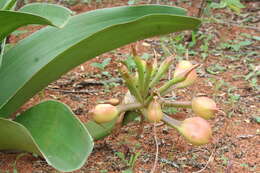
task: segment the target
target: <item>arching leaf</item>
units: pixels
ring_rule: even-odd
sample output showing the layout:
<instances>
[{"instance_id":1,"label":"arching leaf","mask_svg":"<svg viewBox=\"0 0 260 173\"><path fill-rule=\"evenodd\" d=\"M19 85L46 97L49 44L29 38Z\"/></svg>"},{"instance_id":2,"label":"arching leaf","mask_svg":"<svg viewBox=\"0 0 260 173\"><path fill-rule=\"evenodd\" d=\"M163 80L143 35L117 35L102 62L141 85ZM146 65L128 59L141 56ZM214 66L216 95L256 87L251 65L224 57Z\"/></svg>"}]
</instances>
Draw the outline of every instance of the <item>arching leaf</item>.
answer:
<instances>
[{"instance_id":1,"label":"arching leaf","mask_svg":"<svg viewBox=\"0 0 260 173\"><path fill-rule=\"evenodd\" d=\"M70 16L71 12L69 9L53 4L35 3L24 6L19 12L17 11L12 11L0 10L0 41L2 40L12 32L18 28L25 25L32 24L49 25L59 27L63 27L67 22Z\"/></svg>"},{"instance_id":2,"label":"arching leaf","mask_svg":"<svg viewBox=\"0 0 260 173\"><path fill-rule=\"evenodd\" d=\"M75 117L70 109L65 105L59 102L53 101L46 101L35 106L25 112L14 121L0 118L0 150L15 149L35 153L45 158L48 163L49 164L60 171L66 172L75 170L82 167L93 148L93 140L84 125Z\"/></svg>"},{"instance_id":3,"label":"arching leaf","mask_svg":"<svg viewBox=\"0 0 260 173\"><path fill-rule=\"evenodd\" d=\"M2 91L0 99L0 115L6 117L17 110L20 106L35 94L46 86L51 82L59 78L60 76L76 66L96 56L124 45L132 42L157 35L197 28L201 24L198 19L175 14L184 14L185 10L174 7L153 5L144 5L146 6L128 7L121 7L102 9L93 11L72 17L68 24L64 28L60 29L49 27L43 29L23 40L7 52L3 57L3 63L0 72L0 91Z\"/></svg>"}]
</instances>

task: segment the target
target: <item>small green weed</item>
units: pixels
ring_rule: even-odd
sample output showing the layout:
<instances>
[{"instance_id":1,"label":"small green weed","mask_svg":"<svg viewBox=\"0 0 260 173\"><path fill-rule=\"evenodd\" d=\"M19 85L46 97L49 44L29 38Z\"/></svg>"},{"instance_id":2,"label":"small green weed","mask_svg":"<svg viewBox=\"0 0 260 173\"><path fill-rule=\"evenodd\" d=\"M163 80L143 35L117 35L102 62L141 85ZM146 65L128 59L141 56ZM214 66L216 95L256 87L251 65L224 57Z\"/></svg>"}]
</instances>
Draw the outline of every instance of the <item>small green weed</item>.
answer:
<instances>
[{"instance_id":1,"label":"small green weed","mask_svg":"<svg viewBox=\"0 0 260 173\"><path fill-rule=\"evenodd\" d=\"M210 5L210 7L214 9L223 8L228 8L236 12L236 13L240 13L242 8L246 8L245 7L240 1L241 0L221 0L220 3L218 3L212 2Z\"/></svg>"},{"instance_id":2,"label":"small green weed","mask_svg":"<svg viewBox=\"0 0 260 173\"><path fill-rule=\"evenodd\" d=\"M140 152L135 152L131 154L129 159L127 158L125 154L121 152L117 152L115 153L117 157L119 157L122 161L123 162L129 167L131 168L126 170L124 170L128 172L124 172L126 173L130 172L129 171L132 172L132 168L133 169L136 162L142 151L138 151Z\"/></svg>"},{"instance_id":3,"label":"small green weed","mask_svg":"<svg viewBox=\"0 0 260 173\"><path fill-rule=\"evenodd\" d=\"M227 70L226 69L225 67L218 64L214 64L210 66L205 69L207 73L211 74L216 75Z\"/></svg>"},{"instance_id":4,"label":"small green weed","mask_svg":"<svg viewBox=\"0 0 260 173\"><path fill-rule=\"evenodd\" d=\"M91 63L91 66L96 67L101 70L104 70L107 65L111 62L111 58L106 58L102 61L104 62L99 63L93 62L95 63Z\"/></svg>"}]
</instances>

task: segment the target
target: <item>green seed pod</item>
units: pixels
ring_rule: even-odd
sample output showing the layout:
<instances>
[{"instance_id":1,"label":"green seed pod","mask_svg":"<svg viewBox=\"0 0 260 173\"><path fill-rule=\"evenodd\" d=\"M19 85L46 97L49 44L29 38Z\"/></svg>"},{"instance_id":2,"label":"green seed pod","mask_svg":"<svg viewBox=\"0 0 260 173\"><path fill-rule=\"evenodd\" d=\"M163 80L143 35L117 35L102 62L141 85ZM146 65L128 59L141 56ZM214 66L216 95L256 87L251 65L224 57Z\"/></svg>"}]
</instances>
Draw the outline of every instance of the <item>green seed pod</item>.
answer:
<instances>
[{"instance_id":1,"label":"green seed pod","mask_svg":"<svg viewBox=\"0 0 260 173\"><path fill-rule=\"evenodd\" d=\"M158 122L162 119L163 115L163 114L160 103L158 102L156 98L153 100L152 100L148 107L147 114L147 119L151 122Z\"/></svg>"},{"instance_id":2,"label":"green seed pod","mask_svg":"<svg viewBox=\"0 0 260 173\"><path fill-rule=\"evenodd\" d=\"M178 129L181 134L185 137L187 141L194 145L198 145L196 146L203 145L209 143L212 137L212 133L210 125L207 121L202 118L198 117L191 117L193 118L188 118L183 121L181 125Z\"/></svg>"},{"instance_id":3,"label":"green seed pod","mask_svg":"<svg viewBox=\"0 0 260 173\"><path fill-rule=\"evenodd\" d=\"M209 119L213 117L214 117L215 113L218 109L215 102L211 99L207 97L197 97L192 99L192 109L196 115L201 117L205 119Z\"/></svg>"},{"instance_id":4,"label":"green seed pod","mask_svg":"<svg viewBox=\"0 0 260 173\"><path fill-rule=\"evenodd\" d=\"M191 85L195 82L197 78L197 74L195 69L191 71L183 82L178 83L176 86L178 88L184 88ZM192 67L192 63L190 61L186 61L184 60L179 62L174 73L174 77L178 76L179 75L191 67Z\"/></svg>"},{"instance_id":5,"label":"green seed pod","mask_svg":"<svg viewBox=\"0 0 260 173\"><path fill-rule=\"evenodd\" d=\"M95 122L100 123L105 123L111 121L118 116L119 112L119 111L116 106L114 106L110 104L98 104L94 109L92 113L93 113L93 118Z\"/></svg>"}]
</instances>

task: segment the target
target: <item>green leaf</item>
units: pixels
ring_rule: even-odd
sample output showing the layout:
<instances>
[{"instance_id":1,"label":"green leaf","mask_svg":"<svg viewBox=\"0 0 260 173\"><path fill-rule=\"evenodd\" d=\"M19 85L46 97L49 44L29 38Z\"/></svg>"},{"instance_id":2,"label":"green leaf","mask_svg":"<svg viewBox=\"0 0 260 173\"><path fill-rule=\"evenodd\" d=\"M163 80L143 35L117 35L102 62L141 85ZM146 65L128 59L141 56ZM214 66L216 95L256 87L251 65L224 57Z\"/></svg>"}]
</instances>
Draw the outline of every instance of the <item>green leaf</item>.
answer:
<instances>
[{"instance_id":1,"label":"green leaf","mask_svg":"<svg viewBox=\"0 0 260 173\"><path fill-rule=\"evenodd\" d=\"M253 118L256 123L260 123L260 116L254 116Z\"/></svg>"},{"instance_id":2,"label":"green leaf","mask_svg":"<svg viewBox=\"0 0 260 173\"><path fill-rule=\"evenodd\" d=\"M53 101L46 101L35 106L18 116L15 121L0 118L0 150L11 149L15 149L35 153L45 158L48 163L49 164L60 171L72 171L82 167L93 148L93 140L85 127L78 118L75 117L70 109L65 105L59 102Z\"/></svg>"},{"instance_id":3,"label":"green leaf","mask_svg":"<svg viewBox=\"0 0 260 173\"><path fill-rule=\"evenodd\" d=\"M62 27L67 23L70 17L73 12L69 9L59 5L54 4L42 3L31 3L19 9L20 12L29 13L40 16L50 21L54 25L52 26Z\"/></svg>"},{"instance_id":4,"label":"green leaf","mask_svg":"<svg viewBox=\"0 0 260 173\"><path fill-rule=\"evenodd\" d=\"M140 116L139 113L132 111L128 111L126 112L125 112L123 120L122 125L127 125L127 124L136 120L139 120L137 119L141 117Z\"/></svg>"},{"instance_id":5,"label":"green leaf","mask_svg":"<svg viewBox=\"0 0 260 173\"><path fill-rule=\"evenodd\" d=\"M14 5L16 2L16 0L1 0L0 3L0 9L3 10L8 10L12 9Z\"/></svg>"},{"instance_id":6,"label":"green leaf","mask_svg":"<svg viewBox=\"0 0 260 173\"><path fill-rule=\"evenodd\" d=\"M91 120L86 123L85 124L85 125L93 139L95 140L99 140L102 139L107 136L111 133L115 125L116 121L116 119L110 122L101 124L97 124L96 122L92 121Z\"/></svg>"},{"instance_id":7,"label":"green leaf","mask_svg":"<svg viewBox=\"0 0 260 173\"><path fill-rule=\"evenodd\" d=\"M20 42L13 48L8 51L3 57L3 63L0 72L0 91L2 91L0 99L0 116L7 117L35 94L40 91L51 82L57 79L62 75L76 66L101 54L132 42L157 35L197 28L201 23L199 19L183 16L186 12L182 9L174 7L154 5L144 5L146 6L128 7L117 7L97 10L82 14L72 17L64 28L60 29L52 27L47 27L37 32Z\"/></svg>"},{"instance_id":8,"label":"green leaf","mask_svg":"<svg viewBox=\"0 0 260 173\"><path fill-rule=\"evenodd\" d=\"M110 135L115 126L116 122L117 119L114 120L110 122L101 124L97 124L97 123L91 120L86 123L85 124L85 125L88 130L88 131L94 140L98 140L102 139L107 136ZM124 114L124 118L122 124L123 125L127 125L127 124L136 120L141 117L136 112L132 111L128 111Z\"/></svg>"},{"instance_id":9,"label":"green leaf","mask_svg":"<svg viewBox=\"0 0 260 173\"><path fill-rule=\"evenodd\" d=\"M260 37L258 36L253 36L252 39L259 41L260 41Z\"/></svg>"},{"instance_id":10,"label":"green leaf","mask_svg":"<svg viewBox=\"0 0 260 173\"><path fill-rule=\"evenodd\" d=\"M67 22L72 12L68 9L61 6L56 5L52 4L37 3L33 3L25 6L21 8L19 12L15 11L8 11L0 10L0 41L9 34L16 29L22 26L30 24L34 24L49 25L59 27L63 27Z\"/></svg>"},{"instance_id":11,"label":"green leaf","mask_svg":"<svg viewBox=\"0 0 260 173\"><path fill-rule=\"evenodd\" d=\"M133 173L133 171L130 167L129 169L121 171L123 172L121 173Z\"/></svg>"},{"instance_id":12,"label":"green leaf","mask_svg":"<svg viewBox=\"0 0 260 173\"><path fill-rule=\"evenodd\" d=\"M2 42L0 42L0 69L2 64L2 59L5 49L6 38L5 40L4 38Z\"/></svg>"},{"instance_id":13,"label":"green leaf","mask_svg":"<svg viewBox=\"0 0 260 173\"><path fill-rule=\"evenodd\" d=\"M224 1L222 1L219 3L212 2L210 5L210 7L214 9L214 8L218 9L219 8L225 8L227 5L228 4Z\"/></svg>"}]
</instances>

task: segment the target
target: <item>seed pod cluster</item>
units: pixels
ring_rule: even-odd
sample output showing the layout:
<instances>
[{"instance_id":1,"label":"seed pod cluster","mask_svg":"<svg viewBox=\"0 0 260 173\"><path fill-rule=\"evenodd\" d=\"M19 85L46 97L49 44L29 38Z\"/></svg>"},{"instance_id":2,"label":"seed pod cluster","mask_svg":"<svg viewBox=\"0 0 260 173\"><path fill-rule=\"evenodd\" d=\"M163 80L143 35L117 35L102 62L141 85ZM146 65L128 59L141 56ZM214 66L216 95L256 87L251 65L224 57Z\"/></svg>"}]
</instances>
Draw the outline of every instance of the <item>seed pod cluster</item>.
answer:
<instances>
[{"instance_id":1,"label":"seed pod cluster","mask_svg":"<svg viewBox=\"0 0 260 173\"><path fill-rule=\"evenodd\" d=\"M190 61L183 60L178 63L174 72L173 78L163 83L162 80L166 75L174 59L173 57L169 57L163 60L161 64L158 64L156 58L148 60L147 62L137 55L137 53L134 47L132 47L134 57L133 58L136 68L135 70L130 69L126 63L122 62L119 70L134 101L130 103L119 104L119 100L115 99L111 99L107 102L105 102L110 104L100 104L96 106L93 112L93 119L98 123L103 123L111 121L117 117L121 113L135 109L142 114L148 122L155 123L162 121L178 130L187 140L189 142L194 145L202 145L211 141L212 135L211 127L206 120L213 117L217 110L216 102L207 97L196 97L189 101L171 101L163 99L163 96L173 89L184 88L194 84L197 78L196 68L200 65L198 64L193 65ZM196 117L187 118L183 121L176 120L164 114L161 107L169 106L177 108L191 108L196 115ZM134 107L135 104L140 106L138 107Z\"/></svg>"}]
</instances>

